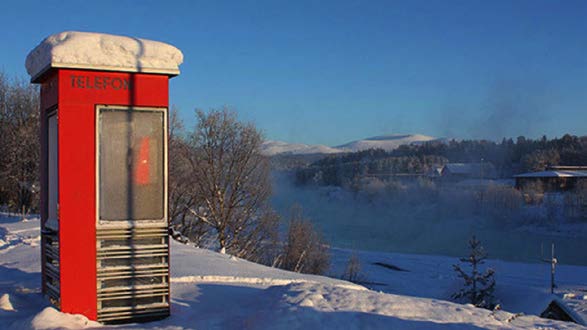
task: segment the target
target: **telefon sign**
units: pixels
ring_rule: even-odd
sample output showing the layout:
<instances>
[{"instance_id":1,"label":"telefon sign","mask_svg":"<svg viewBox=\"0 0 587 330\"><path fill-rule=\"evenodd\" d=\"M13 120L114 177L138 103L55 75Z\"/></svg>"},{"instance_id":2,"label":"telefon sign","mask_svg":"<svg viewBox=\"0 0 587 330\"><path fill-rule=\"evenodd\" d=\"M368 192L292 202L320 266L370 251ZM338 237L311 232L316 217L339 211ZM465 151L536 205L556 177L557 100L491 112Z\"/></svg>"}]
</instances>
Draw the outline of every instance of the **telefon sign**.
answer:
<instances>
[{"instance_id":1,"label":"telefon sign","mask_svg":"<svg viewBox=\"0 0 587 330\"><path fill-rule=\"evenodd\" d=\"M170 78L179 74L179 66L183 59L181 52L173 46L155 41L96 33L64 32L45 38L27 57L26 65L32 82L41 84L41 176L42 284L43 292L56 307L67 313L84 315L90 319L107 323L116 322L142 321L166 317L170 313L169 268L167 149L168 83ZM129 52L139 42L141 51ZM105 48L101 45L118 46Z\"/></svg>"},{"instance_id":2,"label":"telefon sign","mask_svg":"<svg viewBox=\"0 0 587 330\"><path fill-rule=\"evenodd\" d=\"M131 83L128 78L113 77L105 76L96 76L92 77L83 75L71 75L70 78L71 84L71 88L95 89L99 90L103 89L122 90L128 90L132 89Z\"/></svg>"}]
</instances>

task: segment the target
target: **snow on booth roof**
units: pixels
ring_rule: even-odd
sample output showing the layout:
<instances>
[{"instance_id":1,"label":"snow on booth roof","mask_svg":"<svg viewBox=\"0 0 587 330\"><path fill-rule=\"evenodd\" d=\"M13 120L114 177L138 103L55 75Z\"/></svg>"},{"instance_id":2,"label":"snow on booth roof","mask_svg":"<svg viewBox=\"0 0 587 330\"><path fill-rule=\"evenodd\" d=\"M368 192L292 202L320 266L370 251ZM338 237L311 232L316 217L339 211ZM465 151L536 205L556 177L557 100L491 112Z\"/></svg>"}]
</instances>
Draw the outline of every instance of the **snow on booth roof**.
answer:
<instances>
[{"instance_id":1,"label":"snow on booth roof","mask_svg":"<svg viewBox=\"0 0 587 330\"><path fill-rule=\"evenodd\" d=\"M98 33L66 31L49 36L30 52L26 59L26 68L33 82L51 68L70 68L115 71L152 73L165 74L174 76L179 74L179 66L183 61L183 55L180 50L171 45L161 42L130 37Z\"/></svg>"}]
</instances>

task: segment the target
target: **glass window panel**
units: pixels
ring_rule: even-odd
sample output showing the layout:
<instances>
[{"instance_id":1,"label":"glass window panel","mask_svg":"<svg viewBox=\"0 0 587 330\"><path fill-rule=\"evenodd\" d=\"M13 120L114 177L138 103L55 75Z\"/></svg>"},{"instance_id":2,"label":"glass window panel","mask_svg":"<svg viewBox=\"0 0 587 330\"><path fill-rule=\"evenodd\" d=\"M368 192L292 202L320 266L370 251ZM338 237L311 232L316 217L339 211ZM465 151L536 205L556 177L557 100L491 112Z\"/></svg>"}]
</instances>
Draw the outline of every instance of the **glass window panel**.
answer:
<instances>
[{"instance_id":1,"label":"glass window panel","mask_svg":"<svg viewBox=\"0 0 587 330\"><path fill-rule=\"evenodd\" d=\"M101 109L99 114L100 126L100 140L99 161L100 181L99 185L100 193L100 203L99 207L100 219L105 220L137 220L162 219L164 215L164 149L164 113L160 111L136 111L121 109Z\"/></svg>"},{"instance_id":2,"label":"glass window panel","mask_svg":"<svg viewBox=\"0 0 587 330\"><path fill-rule=\"evenodd\" d=\"M57 115L53 114L48 119L48 218L50 222L57 224L58 222L58 145L58 132Z\"/></svg>"}]
</instances>

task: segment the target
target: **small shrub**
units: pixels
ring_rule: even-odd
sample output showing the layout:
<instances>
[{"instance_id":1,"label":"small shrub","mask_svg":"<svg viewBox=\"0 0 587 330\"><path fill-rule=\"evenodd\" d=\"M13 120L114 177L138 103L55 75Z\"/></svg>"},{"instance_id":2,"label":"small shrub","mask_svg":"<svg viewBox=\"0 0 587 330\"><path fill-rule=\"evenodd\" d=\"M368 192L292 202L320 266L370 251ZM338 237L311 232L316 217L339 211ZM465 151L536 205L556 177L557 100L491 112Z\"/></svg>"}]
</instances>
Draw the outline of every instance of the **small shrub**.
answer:
<instances>
[{"instance_id":1,"label":"small shrub","mask_svg":"<svg viewBox=\"0 0 587 330\"><path fill-rule=\"evenodd\" d=\"M349 258L345 271L342 276L342 279L346 280L350 282L357 283L364 281L364 276L361 270L360 261L357 254L353 253Z\"/></svg>"},{"instance_id":2,"label":"small shrub","mask_svg":"<svg viewBox=\"0 0 587 330\"><path fill-rule=\"evenodd\" d=\"M587 218L587 182L579 182L575 188L571 191L565 194L564 201L565 216L568 218L573 219L585 221Z\"/></svg>"},{"instance_id":3,"label":"small shrub","mask_svg":"<svg viewBox=\"0 0 587 330\"><path fill-rule=\"evenodd\" d=\"M511 220L519 213L523 204L523 196L519 191L512 187L506 186L490 185L484 190L480 192L479 196L480 210L498 220Z\"/></svg>"},{"instance_id":4,"label":"small shrub","mask_svg":"<svg viewBox=\"0 0 587 330\"><path fill-rule=\"evenodd\" d=\"M330 257L328 251L327 245L321 235L317 231L309 220L303 217L301 206L292 207L292 213L288 228L286 242L280 260L273 264L280 268L300 273L317 274L323 274L328 270L330 263Z\"/></svg>"}]
</instances>

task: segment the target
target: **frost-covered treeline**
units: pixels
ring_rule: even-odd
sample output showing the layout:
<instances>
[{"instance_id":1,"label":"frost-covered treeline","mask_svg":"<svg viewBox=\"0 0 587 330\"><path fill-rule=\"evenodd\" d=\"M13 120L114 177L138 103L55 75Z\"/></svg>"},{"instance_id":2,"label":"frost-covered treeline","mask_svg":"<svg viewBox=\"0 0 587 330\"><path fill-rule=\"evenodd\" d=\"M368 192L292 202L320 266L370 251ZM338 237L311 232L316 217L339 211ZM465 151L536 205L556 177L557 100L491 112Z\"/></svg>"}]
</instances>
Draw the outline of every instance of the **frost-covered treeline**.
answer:
<instances>
[{"instance_id":1,"label":"frost-covered treeline","mask_svg":"<svg viewBox=\"0 0 587 330\"><path fill-rule=\"evenodd\" d=\"M28 212L38 210L39 160L40 155L39 138L39 101L37 88L22 79L9 79L4 73L0 72L0 206L14 212Z\"/></svg>"},{"instance_id":2,"label":"frost-covered treeline","mask_svg":"<svg viewBox=\"0 0 587 330\"><path fill-rule=\"evenodd\" d=\"M430 169L449 163L468 163L487 162L494 165L500 178L508 178L520 172L544 170L548 165L587 165L587 137L578 137L567 134L560 138L548 139L544 136L539 139L529 139L522 136L515 139L503 139L500 143L484 140L467 140L435 141L419 144L403 145L393 151L375 150L374 149L345 154L330 155L300 168L296 172L297 182L302 184L315 183L320 185L349 186L356 182L358 178L366 176L400 174L426 174Z\"/></svg>"},{"instance_id":3,"label":"frost-covered treeline","mask_svg":"<svg viewBox=\"0 0 587 330\"><path fill-rule=\"evenodd\" d=\"M420 144L404 145L393 151L369 150L339 155L331 155L295 169L295 182L302 187L319 186L340 187L370 201L378 200L395 205L403 205L415 211L425 205L437 215L460 215L464 217L478 216L496 221L500 224L513 223L517 225L534 224L555 224L570 220L585 220L587 216L587 187L580 185L568 191L548 192L539 183L518 189L513 187L513 175L525 171L543 170L550 165L587 165L587 137L565 136L549 140L545 137L536 140L519 137L515 142L511 139L505 139L498 143L485 140L437 141ZM484 179L481 174L459 177L439 177L438 169L448 163L478 163L482 161L493 169L492 180Z\"/></svg>"}]
</instances>

